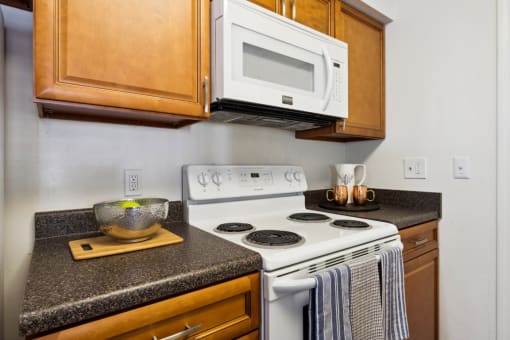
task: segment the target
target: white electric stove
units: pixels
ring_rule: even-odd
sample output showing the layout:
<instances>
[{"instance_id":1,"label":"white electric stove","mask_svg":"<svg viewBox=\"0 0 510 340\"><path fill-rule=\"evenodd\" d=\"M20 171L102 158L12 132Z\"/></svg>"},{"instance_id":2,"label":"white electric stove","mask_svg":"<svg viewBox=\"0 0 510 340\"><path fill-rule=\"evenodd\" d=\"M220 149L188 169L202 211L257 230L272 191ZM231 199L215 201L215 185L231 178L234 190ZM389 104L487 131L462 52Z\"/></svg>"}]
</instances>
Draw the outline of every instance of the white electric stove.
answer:
<instances>
[{"instance_id":1,"label":"white electric stove","mask_svg":"<svg viewBox=\"0 0 510 340\"><path fill-rule=\"evenodd\" d=\"M326 213L305 209L305 200L303 192L307 190L306 178L302 168L295 166L245 166L223 165L188 165L183 168L183 198L187 223L215 235L260 253L263 260L262 292L262 339L304 339L307 326L303 311L308 303L308 290L313 287L315 281L311 277L314 273L331 268L351 259L373 254L390 247L402 247L396 226L389 223L350 217L333 213Z\"/></svg>"}]
</instances>

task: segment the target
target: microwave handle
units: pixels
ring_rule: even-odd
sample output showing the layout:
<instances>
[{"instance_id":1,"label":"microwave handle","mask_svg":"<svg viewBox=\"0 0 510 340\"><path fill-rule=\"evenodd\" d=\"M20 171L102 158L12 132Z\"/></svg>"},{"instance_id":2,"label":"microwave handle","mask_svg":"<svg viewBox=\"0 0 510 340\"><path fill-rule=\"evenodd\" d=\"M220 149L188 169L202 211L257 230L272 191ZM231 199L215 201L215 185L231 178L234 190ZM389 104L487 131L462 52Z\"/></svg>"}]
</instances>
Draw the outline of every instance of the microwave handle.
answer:
<instances>
[{"instance_id":1,"label":"microwave handle","mask_svg":"<svg viewBox=\"0 0 510 340\"><path fill-rule=\"evenodd\" d=\"M323 47L322 52L325 64L326 64L326 71L327 75L325 93L323 100L323 105L322 110L326 110L327 107L331 98L332 93L333 81L333 72L332 61L329 55L329 53L327 49Z\"/></svg>"}]
</instances>

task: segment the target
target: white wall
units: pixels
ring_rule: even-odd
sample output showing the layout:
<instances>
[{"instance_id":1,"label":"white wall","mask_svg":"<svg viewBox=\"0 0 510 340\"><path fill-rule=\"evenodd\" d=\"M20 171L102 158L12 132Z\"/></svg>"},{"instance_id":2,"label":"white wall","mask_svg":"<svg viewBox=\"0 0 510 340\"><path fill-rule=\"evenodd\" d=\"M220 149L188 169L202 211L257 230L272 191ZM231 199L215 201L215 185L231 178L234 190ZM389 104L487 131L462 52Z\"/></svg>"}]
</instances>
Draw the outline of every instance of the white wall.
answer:
<instances>
[{"instance_id":1,"label":"white wall","mask_svg":"<svg viewBox=\"0 0 510 340\"><path fill-rule=\"evenodd\" d=\"M368 163L368 184L380 187L443 192L443 216L439 228L440 256L440 340L469 340L494 339L495 322L496 202L496 1L478 0L423 1L406 0L398 2L398 19L386 27L387 138L382 142L362 142L349 145L347 155L350 161ZM427 156L429 174L427 180L404 180L402 160L406 156ZM453 155L468 155L472 161L472 178L468 180L453 180L452 175L452 159Z\"/></svg>"},{"instance_id":2,"label":"white wall","mask_svg":"<svg viewBox=\"0 0 510 340\"><path fill-rule=\"evenodd\" d=\"M6 68L7 97L6 118L6 214L5 237L5 339L16 339L18 319L33 241L33 214L40 211L91 207L93 203L123 196L123 168L143 168L143 195L148 196L159 196L174 200L181 200L181 185L180 166L189 163L237 163L298 164L304 167L311 189L323 188L330 185L330 165L345 160L345 146L341 144L295 140L292 133L276 129L202 123L178 130L39 119L32 98L32 57L31 32L20 32L7 27ZM16 19L16 23L25 22L26 28L31 26L31 17L21 16Z\"/></svg>"}]
</instances>

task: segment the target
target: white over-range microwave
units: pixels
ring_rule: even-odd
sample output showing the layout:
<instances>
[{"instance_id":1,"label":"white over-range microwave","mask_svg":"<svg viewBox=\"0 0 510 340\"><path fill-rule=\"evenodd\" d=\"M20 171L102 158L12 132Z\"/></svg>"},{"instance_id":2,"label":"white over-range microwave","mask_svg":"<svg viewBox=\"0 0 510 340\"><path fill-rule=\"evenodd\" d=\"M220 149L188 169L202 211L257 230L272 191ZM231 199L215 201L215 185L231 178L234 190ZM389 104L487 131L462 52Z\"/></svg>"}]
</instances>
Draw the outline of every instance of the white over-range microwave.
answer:
<instances>
[{"instance_id":1,"label":"white over-range microwave","mask_svg":"<svg viewBox=\"0 0 510 340\"><path fill-rule=\"evenodd\" d=\"M347 44L244 0L212 0L211 5L211 121L217 121L276 127L294 130L302 130L327 125L338 119L348 117L348 49Z\"/></svg>"}]
</instances>

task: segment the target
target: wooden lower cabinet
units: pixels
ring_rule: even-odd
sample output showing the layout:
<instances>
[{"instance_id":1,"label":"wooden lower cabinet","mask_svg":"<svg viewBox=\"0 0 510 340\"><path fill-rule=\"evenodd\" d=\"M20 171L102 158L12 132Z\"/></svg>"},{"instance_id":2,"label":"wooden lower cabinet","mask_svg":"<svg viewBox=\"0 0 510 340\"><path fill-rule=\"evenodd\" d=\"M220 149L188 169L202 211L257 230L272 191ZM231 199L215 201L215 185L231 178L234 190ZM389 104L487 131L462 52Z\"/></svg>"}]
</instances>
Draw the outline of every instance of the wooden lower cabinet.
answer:
<instances>
[{"instance_id":1,"label":"wooden lower cabinet","mask_svg":"<svg viewBox=\"0 0 510 340\"><path fill-rule=\"evenodd\" d=\"M152 339L156 337L160 339L185 331L187 327L193 327L201 325L196 331L191 332L186 339L241 339L246 340L257 339L260 320L260 273L255 273L188 293L149 305L117 314L34 339L47 340L56 339L60 340L71 339L75 340L104 339Z\"/></svg>"},{"instance_id":2,"label":"wooden lower cabinet","mask_svg":"<svg viewBox=\"0 0 510 340\"><path fill-rule=\"evenodd\" d=\"M438 267L439 255L437 237L437 229L438 225L437 221L433 221L405 229L400 232L404 248L403 252L404 260L404 273L407 313L410 336L409 340L434 340L438 339Z\"/></svg>"}]
</instances>

